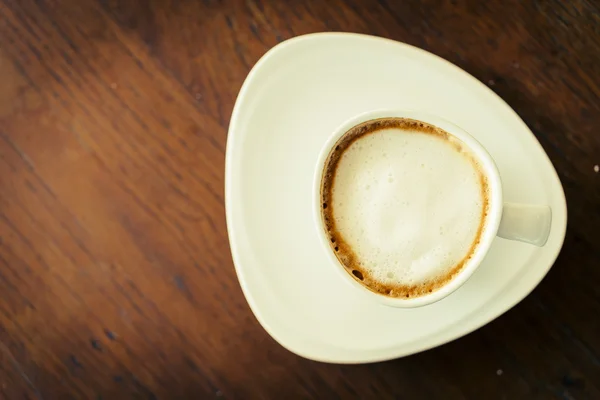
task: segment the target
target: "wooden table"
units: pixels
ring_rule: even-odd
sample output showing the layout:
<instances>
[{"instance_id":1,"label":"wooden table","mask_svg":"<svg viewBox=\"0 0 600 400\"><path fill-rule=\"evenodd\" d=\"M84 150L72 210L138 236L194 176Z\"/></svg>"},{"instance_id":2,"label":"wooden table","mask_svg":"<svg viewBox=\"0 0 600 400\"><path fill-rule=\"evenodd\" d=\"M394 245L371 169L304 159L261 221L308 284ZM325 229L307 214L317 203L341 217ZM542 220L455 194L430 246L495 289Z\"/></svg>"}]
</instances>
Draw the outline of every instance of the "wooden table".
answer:
<instances>
[{"instance_id":1,"label":"wooden table","mask_svg":"<svg viewBox=\"0 0 600 400\"><path fill-rule=\"evenodd\" d=\"M592 0L504 1L428 1L407 2L355 0L236 1L204 0L0 0L0 399L98 399L317 398L430 399L600 399L600 175L593 167L600 163L600 3ZM471 335L431 351L391 362L354 366L329 365L305 360L283 349L258 325L239 288L229 251L223 204L224 157L228 122L238 90L252 65L272 46L287 38L315 31L347 31L373 34L413 44L448 59L490 86L517 111L538 138L560 174L569 205L569 228L562 254L543 283L513 310Z\"/></svg>"}]
</instances>

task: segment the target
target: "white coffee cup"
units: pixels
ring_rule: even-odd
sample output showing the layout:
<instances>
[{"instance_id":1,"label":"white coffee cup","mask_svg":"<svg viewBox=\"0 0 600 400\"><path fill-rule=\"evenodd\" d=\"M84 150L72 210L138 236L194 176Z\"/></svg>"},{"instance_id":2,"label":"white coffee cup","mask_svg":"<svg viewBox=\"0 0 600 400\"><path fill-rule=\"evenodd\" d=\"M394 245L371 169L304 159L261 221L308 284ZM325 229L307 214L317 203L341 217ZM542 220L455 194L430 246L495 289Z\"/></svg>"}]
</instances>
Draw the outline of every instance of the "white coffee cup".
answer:
<instances>
[{"instance_id":1,"label":"white coffee cup","mask_svg":"<svg viewBox=\"0 0 600 400\"><path fill-rule=\"evenodd\" d=\"M328 256L329 261L339 272L346 281L370 297L385 305L408 308L423 306L439 301L462 286L480 265L496 237L525 242L538 246L544 246L549 236L551 224L551 208L546 205L532 205L503 203L502 184L499 173L492 157L476 139L459 127L439 117L420 112L396 110L378 110L359 115L345 122L334 131L322 148L315 170L313 190L313 211L315 224L318 236ZM325 165L333 148L341 137L352 128L365 122L383 118L405 118L424 122L442 129L462 141L476 158L487 179L489 194L488 212L478 246L458 274L439 289L419 297L405 298L391 297L372 291L351 277L332 250L329 236L323 222L321 191Z\"/></svg>"}]
</instances>

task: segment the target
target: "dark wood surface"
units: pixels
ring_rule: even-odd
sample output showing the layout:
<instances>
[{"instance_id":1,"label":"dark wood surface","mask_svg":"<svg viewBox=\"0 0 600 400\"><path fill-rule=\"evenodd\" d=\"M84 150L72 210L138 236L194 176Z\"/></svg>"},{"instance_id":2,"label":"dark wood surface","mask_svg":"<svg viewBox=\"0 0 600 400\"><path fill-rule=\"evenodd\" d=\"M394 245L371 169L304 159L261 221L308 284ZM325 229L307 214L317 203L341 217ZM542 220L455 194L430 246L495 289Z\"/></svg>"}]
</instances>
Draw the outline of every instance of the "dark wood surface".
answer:
<instances>
[{"instance_id":1,"label":"dark wood surface","mask_svg":"<svg viewBox=\"0 0 600 400\"><path fill-rule=\"evenodd\" d=\"M355 398L392 399L600 399L600 175L593 170L600 161L600 2L592 0L560 1L438 1L298 0L294 1L60 0L0 0L0 399L204 399ZM526 121L552 160L564 185L569 207L569 231L559 260L539 287L513 310L473 334L431 351L390 362L353 366L330 365L305 360L278 346L256 322L239 288L229 251L223 204L224 162L228 123L236 95L249 69L270 47L287 38L315 31L347 31L373 34L413 44L450 60L490 86Z\"/></svg>"}]
</instances>

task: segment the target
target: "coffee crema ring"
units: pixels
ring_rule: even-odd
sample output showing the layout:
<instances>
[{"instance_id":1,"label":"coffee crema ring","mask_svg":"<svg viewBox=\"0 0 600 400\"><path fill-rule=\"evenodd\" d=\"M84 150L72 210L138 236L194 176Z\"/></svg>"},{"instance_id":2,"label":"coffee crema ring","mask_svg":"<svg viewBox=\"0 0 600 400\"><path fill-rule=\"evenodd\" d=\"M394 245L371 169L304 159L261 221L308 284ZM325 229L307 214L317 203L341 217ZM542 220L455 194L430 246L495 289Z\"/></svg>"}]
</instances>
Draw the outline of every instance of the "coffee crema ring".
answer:
<instances>
[{"instance_id":1,"label":"coffee crema ring","mask_svg":"<svg viewBox=\"0 0 600 400\"><path fill-rule=\"evenodd\" d=\"M322 215L323 223L329 237L332 250L349 275L363 286L376 293L395 298L415 298L434 292L450 282L463 268L475 252L480 240L486 220L489 203L489 191L487 179L474 155L462 141L440 128L424 122L406 118L382 118L364 122L348 130L335 144L326 159L321 183ZM468 226L470 235L467 243L461 243L461 246L466 248L463 255L440 273L417 282L402 282L401 277L397 279L392 272L387 272L384 280L377 266L370 265L360 257L356 243L353 247L347 240L348 232L342 232L339 225L341 221L336 213L337 208L333 198L336 188L336 180L340 163L351 147L371 135L390 130L400 131L406 135L425 134L447 145L460 156L451 161L460 166L459 170L466 170L464 160L467 160L473 173L469 188L472 195L474 188L477 184L480 199L474 202L479 205L480 213L470 218L477 221L477 226ZM389 183L393 186L393 179L390 174ZM396 267L395 271L403 271L402 267ZM428 172L417 171L426 176ZM421 163L421 167L425 169L425 163ZM354 185L353 179L347 181ZM389 265L384 269L391 270ZM367 190L371 184L366 184ZM379 187L386 188L379 183ZM411 165L413 169L419 168ZM381 225L386 225L384 220Z\"/></svg>"}]
</instances>

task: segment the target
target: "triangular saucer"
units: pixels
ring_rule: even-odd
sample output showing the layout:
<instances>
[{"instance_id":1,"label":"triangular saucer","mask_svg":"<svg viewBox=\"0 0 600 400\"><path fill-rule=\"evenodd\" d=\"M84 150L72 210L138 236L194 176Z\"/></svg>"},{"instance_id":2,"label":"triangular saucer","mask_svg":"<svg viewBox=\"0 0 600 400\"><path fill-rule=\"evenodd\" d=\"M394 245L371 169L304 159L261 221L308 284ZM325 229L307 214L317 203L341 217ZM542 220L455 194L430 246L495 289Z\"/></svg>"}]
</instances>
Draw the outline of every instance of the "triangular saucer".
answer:
<instances>
[{"instance_id":1,"label":"triangular saucer","mask_svg":"<svg viewBox=\"0 0 600 400\"><path fill-rule=\"evenodd\" d=\"M400 357L440 345L471 332L499 316L525 297L542 279L558 256L566 231L566 204L562 187L553 166L532 133L512 109L486 86L456 66L430 53L399 42L356 34L325 33L303 36L283 42L268 52L253 68L240 91L230 123L226 162L226 206L229 235L234 262L243 292L260 323L281 345L306 358L330 362L347 363L373 362ZM397 309L370 302L343 281L330 266L315 233L311 211L312 178L319 151L330 134L344 121L362 112L386 108L422 110L452 121L476 137L488 150L498 166L503 183L505 201L548 205L552 206L553 218L550 238L543 248L497 238L483 263L464 286L440 302L417 309Z\"/></svg>"}]
</instances>

